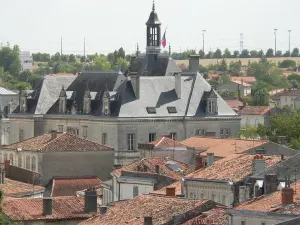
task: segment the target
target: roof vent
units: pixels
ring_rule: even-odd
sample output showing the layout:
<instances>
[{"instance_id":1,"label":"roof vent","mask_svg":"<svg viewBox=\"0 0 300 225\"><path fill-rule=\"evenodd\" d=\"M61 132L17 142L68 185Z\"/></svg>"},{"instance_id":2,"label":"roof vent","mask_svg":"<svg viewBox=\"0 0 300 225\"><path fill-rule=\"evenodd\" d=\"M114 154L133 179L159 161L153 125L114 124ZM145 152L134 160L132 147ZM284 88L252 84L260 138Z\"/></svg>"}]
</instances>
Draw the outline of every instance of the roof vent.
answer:
<instances>
[{"instance_id":1,"label":"roof vent","mask_svg":"<svg viewBox=\"0 0 300 225\"><path fill-rule=\"evenodd\" d=\"M176 107L167 107L167 109L170 114L173 113L177 113L177 111Z\"/></svg>"},{"instance_id":2,"label":"roof vent","mask_svg":"<svg viewBox=\"0 0 300 225\"><path fill-rule=\"evenodd\" d=\"M149 114L156 114L156 108L154 107L148 107L146 108L148 113Z\"/></svg>"}]
</instances>

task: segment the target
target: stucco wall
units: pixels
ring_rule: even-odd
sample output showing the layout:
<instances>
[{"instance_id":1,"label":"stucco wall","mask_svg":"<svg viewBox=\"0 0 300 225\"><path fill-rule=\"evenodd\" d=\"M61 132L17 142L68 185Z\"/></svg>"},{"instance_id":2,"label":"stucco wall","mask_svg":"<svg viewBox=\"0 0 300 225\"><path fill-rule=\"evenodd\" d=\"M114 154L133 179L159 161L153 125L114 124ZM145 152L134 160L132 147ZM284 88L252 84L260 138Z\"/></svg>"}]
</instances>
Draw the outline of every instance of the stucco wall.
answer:
<instances>
[{"instance_id":1,"label":"stucco wall","mask_svg":"<svg viewBox=\"0 0 300 225\"><path fill-rule=\"evenodd\" d=\"M130 199L134 198L133 195L133 190L134 186L138 187L138 195L147 194L153 191L153 185L149 184L143 184L125 183L120 183L121 186L120 187L121 192L120 193L120 200Z\"/></svg>"},{"instance_id":2,"label":"stucco wall","mask_svg":"<svg viewBox=\"0 0 300 225\"><path fill-rule=\"evenodd\" d=\"M275 217L259 216L253 215L234 215L232 219L232 221L230 221L229 225L241 225L243 220L244 222L245 220L245 225L260 225L263 223L265 223L265 225L273 225L280 222L286 221L288 219L281 218L279 216L277 217Z\"/></svg>"},{"instance_id":3,"label":"stucco wall","mask_svg":"<svg viewBox=\"0 0 300 225\"><path fill-rule=\"evenodd\" d=\"M265 116L261 115L242 115L241 126L241 127L245 127L246 125L257 126L259 125L257 124L261 124L264 125L265 123Z\"/></svg>"}]
</instances>

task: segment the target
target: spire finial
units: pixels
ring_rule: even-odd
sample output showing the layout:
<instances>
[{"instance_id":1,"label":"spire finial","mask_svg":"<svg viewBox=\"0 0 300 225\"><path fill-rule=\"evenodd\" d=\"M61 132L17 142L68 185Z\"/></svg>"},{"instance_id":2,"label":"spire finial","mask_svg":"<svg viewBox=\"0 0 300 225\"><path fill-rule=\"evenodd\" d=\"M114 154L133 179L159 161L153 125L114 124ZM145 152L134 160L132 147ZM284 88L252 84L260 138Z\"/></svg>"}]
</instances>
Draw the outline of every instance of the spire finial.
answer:
<instances>
[{"instance_id":1,"label":"spire finial","mask_svg":"<svg viewBox=\"0 0 300 225\"><path fill-rule=\"evenodd\" d=\"M169 42L169 55L171 55L171 46Z\"/></svg>"},{"instance_id":2,"label":"spire finial","mask_svg":"<svg viewBox=\"0 0 300 225\"><path fill-rule=\"evenodd\" d=\"M64 85L62 85L62 90L64 90Z\"/></svg>"},{"instance_id":3,"label":"spire finial","mask_svg":"<svg viewBox=\"0 0 300 225\"><path fill-rule=\"evenodd\" d=\"M136 56L140 55L139 54L139 44L137 43L137 44Z\"/></svg>"},{"instance_id":4,"label":"spire finial","mask_svg":"<svg viewBox=\"0 0 300 225\"><path fill-rule=\"evenodd\" d=\"M153 0L153 4L152 11L155 11L155 1Z\"/></svg>"}]
</instances>

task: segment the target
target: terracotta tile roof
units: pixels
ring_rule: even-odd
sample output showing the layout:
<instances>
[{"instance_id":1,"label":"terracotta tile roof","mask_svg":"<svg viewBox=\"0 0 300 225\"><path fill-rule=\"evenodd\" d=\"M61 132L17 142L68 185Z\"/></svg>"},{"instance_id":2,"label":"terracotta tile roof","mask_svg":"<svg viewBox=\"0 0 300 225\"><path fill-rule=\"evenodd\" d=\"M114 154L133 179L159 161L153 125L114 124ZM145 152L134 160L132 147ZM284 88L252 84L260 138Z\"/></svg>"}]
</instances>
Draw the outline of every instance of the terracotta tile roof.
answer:
<instances>
[{"instance_id":1,"label":"terracotta tile roof","mask_svg":"<svg viewBox=\"0 0 300 225\"><path fill-rule=\"evenodd\" d=\"M300 182L296 182L296 191L294 195L294 203L289 205L285 206L281 204L281 191L278 191L273 193L269 195L264 195L247 202L240 205L234 208L236 210L246 210L250 211L269 212L274 212L292 214L300 214ZM295 190L295 183L290 186Z\"/></svg>"},{"instance_id":2,"label":"terracotta tile roof","mask_svg":"<svg viewBox=\"0 0 300 225\"><path fill-rule=\"evenodd\" d=\"M178 147L182 147L186 148L190 146L185 145L180 142L174 140L170 138L163 136L158 139L147 144L153 144L154 146L154 148L169 148Z\"/></svg>"},{"instance_id":3,"label":"terracotta tile roof","mask_svg":"<svg viewBox=\"0 0 300 225\"><path fill-rule=\"evenodd\" d=\"M162 195L166 195L166 188L175 188L175 194L178 195L182 194L181 186L181 182L180 181L176 181L178 182L175 182L165 187L155 191L151 192L153 194Z\"/></svg>"},{"instance_id":4,"label":"terracotta tile roof","mask_svg":"<svg viewBox=\"0 0 300 225\"><path fill-rule=\"evenodd\" d=\"M195 167L193 166L179 161L162 158L156 157L152 157L154 158L145 158L134 162L124 166L122 168L114 170L113 172L116 176L120 176L121 175L121 171L134 171L155 173L155 166L158 165L160 174L177 180L186 175L194 171ZM175 171L168 167L168 164L173 164L173 163L177 164L179 166L180 170L181 171Z\"/></svg>"},{"instance_id":5,"label":"terracotta tile roof","mask_svg":"<svg viewBox=\"0 0 300 225\"><path fill-rule=\"evenodd\" d=\"M208 72L207 78L210 79L214 79L218 80L220 77L220 75L219 74L209 73Z\"/></svg>"},{"instance_id":6,"label":"terracotta tile roof","mask_svg":"<svg viewBox=\"0 0 300 225\"><path fill-rule=\"evenodd\" d=\"M42 220L56 220L81 219L85 219L89 218L94 215L84 213L84 198L72 196L73 197L59 197L53 198L52 207L52 216L43 216L43 198L5 198L3 205L3 213L9 217L14 221Z\"/></svg>"},{"instance_id":7,"label":"terracotta tile roof","mask_svg":"<svg viewBox=\"0 0 300 225\"><path fill-rule=\"evenodd\" d=\"M255 77L247 76L231 76L231 80L234 81L232 80L238 81L242 81L242 80L247 83L251 83L256 82L256 78Z\"/></svg>"},{"instance_id":8,"label":"terracotta tile roof","mask_svg":"<svg viewBox=\"0 0 300 225\"><path fill-rule=\"evenodd\" d=\"M67 133L57 133L57 137L53 139L51 137L51 132L42 135L27 139L23 141L12 144L5 147L5 148L12 149L20 148L23 150L29 150L43 152L58 152L79 151L107 151L105 150L113 151L113 148L81 138L71 134Z\"/></svg>"},{"instance_id":9,"label":"terracotta tile roof","mask_svg":"<svg viewBox=\"0 0 300 225\"><path fill-rule=\"evenodd\" d=\"M283 72L283 76L286 77L287 77L292 74L295 74L300 75L300 72L292 71L285 71L287 72Z\"/></svg>"},{"instance_id":10,"label":"terracotta tile roof","mask_svg":"<svg viewBox=\"0 0 300 225\"><path fill-rule=\"evenodd\" d=\"M5 178L5 182L4 184L0 184L0 188L4 193L5 196L20 197L25 195L31 195L33 191L33 185L31 184L21 182L9 179L10 178ZM42 191L46 188L39 186L35 185L34 188L34 192L37 192Z\"/></svg>"},{"instance_id":11,"label":"terracotta tile roof","mask_svg":"<svg viewBox=\"0 0 300 225\"><path fill-rule=\"evenodd\" d=\"M240 154L235 154L217 161L207 168L198 170L186 176L186 178L195 178L211 180L222 180L226 181L237 182L243 180L247 176L252 176L254 155ZM281 161L281 156L263 156L266 161L266 168L270 167L276 164Z\"/></svg>"},{"instance_id":12,"label":"terracotta tile roof","mask_svg":"<svg viewBox=\"0 0 300 225\"><path fill-rule=\"evenodd\" d=\"M242 153L252 148L254 148L262 145L269 142L268 141L260 140L233 139L229 138L225 139L219 138L213 138L205 137L196 136L189 138L182 141L183 144L193 147L197 150L205 151L200 154L204 156L209 152L214 153L215 156L220 157L226 157L236 153Z\"/></svg>"},{"instance_id":13,"label":"terracotta tile roof","mask_svg":"<svg viewBox=\"0 0 300 225\"><path fill-rule=\"evenodd\" d=\"M153 224L165 224L171 221L173 216L177 214L181 214L190 211L194 211L199 208L208 208L210 209L215 207L215 203L211 201L207 200L191 200L180 198L160 196L150 195L142 195L133 199L117 202L109 209L105 215L101 217L97 216L80 223L80 225L95 225L99 224L104 225L134 224L143 225L143 218L147 216L152 216L153 220Z\"/></svg>"},{"instance_id":14,"label":"terracotta tile roof","mask_svg":"<svg viewBox=\"0 0 300 225\"><path fill-rule=\"evenodd\" d=\"M92 188L93 188L101 184L101 180L99 178L95 177L79 177L77 178L53 178L52 181L52 191L51 193L52 197L65 196L75 196L77 191L81 191L85 189Z\"/></svg>"},{"instance_id":15,"label":"terracotta tile roof","mask_svg":"<svg viewBox=\"0 0 300 225\"><path fill-rule=\"evenodd\" d=\"M226 208L224 207L217 207L215 208L210 210L201 215L186 222L181 225L208 225L212 224L217 225L228 225L228 216L226 212Z\"/></svg>"},{"instance_id":16,"label":"terracotta tile roof","mask_svg":"<svg viewBox=\"0 0 300 225\"><path fill-rule=\"evenodd\" d=\"M244 107L241 111L240 109L240 114L243 115L263 115L267 113L270 109L270 107L268 106L248 106Z\"/></svg>"},{"instance_id":17,"label":"terracotta tile roof","mask_svg":"<svg viewBox=\"0 0 300 225\"><path fill-rule=\"evenodd\" d=\"M246 87L251 87L252 85L243 81L235 80L231 80L232 82L243 86Z\"/></svg>"},{"instance_id":18,"label":"terracotta tile roof","mask_svg":"<svg viewBox=\"0 0 300 225\"><path fill-rule=\"evenodd\" d=\"M240 99L237 98L233 99L228 99L224 98L225 102L234 110L236 111L240 111L241 108L244 107L245 103Z\"/></svg>"}]
</instances>

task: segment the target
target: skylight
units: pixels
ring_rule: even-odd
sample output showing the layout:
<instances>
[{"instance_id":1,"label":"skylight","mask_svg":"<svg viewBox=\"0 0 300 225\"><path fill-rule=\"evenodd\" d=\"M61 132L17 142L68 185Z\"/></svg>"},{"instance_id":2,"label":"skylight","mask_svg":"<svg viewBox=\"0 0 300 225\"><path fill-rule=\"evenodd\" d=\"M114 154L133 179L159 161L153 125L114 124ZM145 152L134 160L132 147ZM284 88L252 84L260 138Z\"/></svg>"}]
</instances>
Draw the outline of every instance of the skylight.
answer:
<instances>
[{"instance_id":1,"label":"skylight","mask_svg":"<svg viewBox=\"0 0 300 225\"><path fill-rule=\"evenodd\" d=\"M177 111L176 107L167 107L169 113L177 113Z\"/></svg>"},{"instance_id":2,"label":"skylight","mask_svg":"<svg viewBox=\"0 0 300 225\"><path fill-rule=\"evenodd\" d=\"M154 107L148 107L146 108L148 113L149 114L156 114L156 108Z\"/></svg>"}]
</instances>

